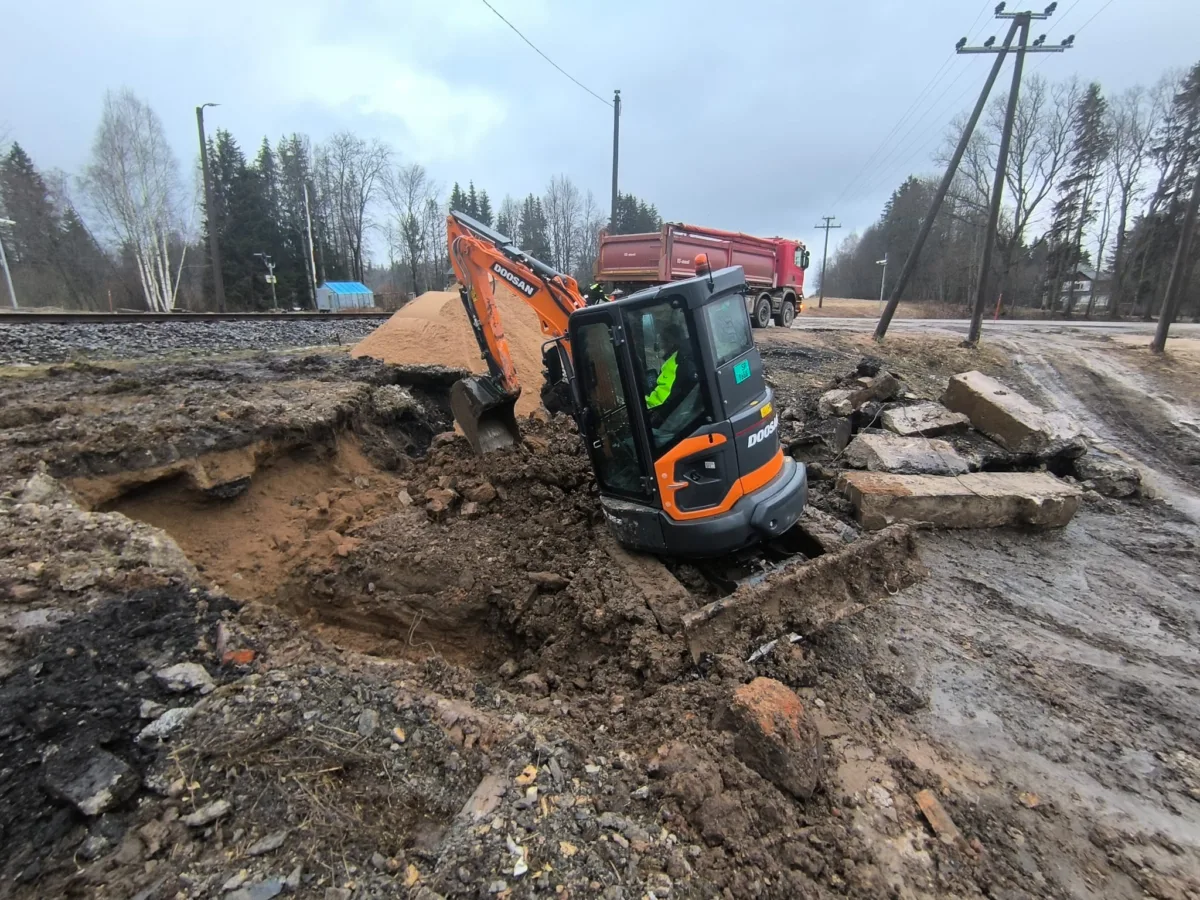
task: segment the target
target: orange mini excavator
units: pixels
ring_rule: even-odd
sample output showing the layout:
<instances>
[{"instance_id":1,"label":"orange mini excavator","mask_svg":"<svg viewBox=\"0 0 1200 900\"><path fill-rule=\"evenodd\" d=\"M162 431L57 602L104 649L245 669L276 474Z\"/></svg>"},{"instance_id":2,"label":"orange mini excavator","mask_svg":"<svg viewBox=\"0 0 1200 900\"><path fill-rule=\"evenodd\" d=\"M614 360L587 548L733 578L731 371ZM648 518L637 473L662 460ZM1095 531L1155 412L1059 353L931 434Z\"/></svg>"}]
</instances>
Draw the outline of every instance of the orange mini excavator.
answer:
<instances>
[{"instance_id":1,"label":"orange mini excavator","mask_svg":"<svg viewBox=\"0 0 1200 900\"><path fill-rule=\"evenodd\" d=\"M777 432L779 418L752 335L745 301L746 283L741 266L710 271L703 253L696 258L697 277L646 289L615 301L587 304L575 280L522 252L507 236L455 210L447 218L449 256L460 285L460 294L489 373L458 381L451 390L452 413L476 452L484 453L513 444L520 438L513 410L521 389L495 302L496 280L502 280L535 310L545 337L543 401L551 411L569 411L576 420L594 470L604 514L615 537L626 547L671 556L716 556L780 536L797 522L807 497L806 469L782 452Z\"/></svg>"}]
</instances>

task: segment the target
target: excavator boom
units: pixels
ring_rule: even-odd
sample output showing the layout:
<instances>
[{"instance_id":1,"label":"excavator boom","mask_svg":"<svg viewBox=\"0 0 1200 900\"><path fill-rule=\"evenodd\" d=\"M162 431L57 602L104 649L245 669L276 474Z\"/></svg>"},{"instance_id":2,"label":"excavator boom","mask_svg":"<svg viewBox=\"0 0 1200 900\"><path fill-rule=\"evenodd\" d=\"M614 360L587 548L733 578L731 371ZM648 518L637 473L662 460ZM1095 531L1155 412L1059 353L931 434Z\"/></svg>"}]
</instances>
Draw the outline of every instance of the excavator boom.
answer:
<instances>
[{"instance_id":1,"label":"excavator boom","mask_svg":"<svg viewBox=\"0 0 1200 900\"><path fill-rule=\"evenodd\" d=\"M507 236L459 211L451 211L446 221L450 261L460 285L460 295L489 374L461 380L451 390L451 407L456 420L476 452L483 453L513 445L519 438L514 409L522 389L496 303L496 283L502 282L536 312L543 335L550 341L557 341L561 349L549 348L550 353L570 353L565 339L570 313L586 305L575 280L522 251Z\"/></svg>"}]
</instances>

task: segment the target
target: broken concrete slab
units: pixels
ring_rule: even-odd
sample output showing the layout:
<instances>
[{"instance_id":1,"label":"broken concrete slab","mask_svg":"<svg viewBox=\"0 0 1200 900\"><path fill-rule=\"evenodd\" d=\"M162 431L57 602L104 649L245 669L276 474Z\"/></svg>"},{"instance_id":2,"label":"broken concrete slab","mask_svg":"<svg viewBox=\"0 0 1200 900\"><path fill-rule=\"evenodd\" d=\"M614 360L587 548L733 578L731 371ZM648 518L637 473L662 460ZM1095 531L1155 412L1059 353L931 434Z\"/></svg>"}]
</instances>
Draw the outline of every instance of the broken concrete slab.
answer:
<instances>
[{"instance_id":1,"label":"broken concrete slab","mask_svg":"<svg viewBox=\"0 0 1200 900\"><path fill-rule=\"evenodd\" d=\"M950 444L942 440L917 437L903 437L892 434L858 434L845 450L844 459L849 466L875 472L884 472L904 474L954 475L969 472L969 464L960 457Z\"/></svg>"},{"instance_id":2,"label":"broken concrete slab","mask_svg":"<svg viewBox=\"0 0 1200 900\"><path fill-rule=\"evenodd\" d=\"M97 748L85 756L55 757L46 765L45 788L52 795L70 803L86 816L97 816L125 801L136 792L141 783L140 776L130 765L107 751Z\"/></svg>"},{"instance_id":3,"label":"broken concrete slab","mask_svg":"<svg viewBox=\"0 0 1200 900\"><path fill-rule=\"evenodd\" d=\"M977 370L953 376L942 398L943 404L952 411L966 414L973 426L987 435L1006 449L1018 454L1043 459L1059 456L1077 457L1087 450L1079 425L1060 413L1047 413L1017 392Z\"/></svg>"},{"instance_id":4,"label":"broken concrete slab","mask_svg":"<svg viewBox=\"0 0 1200 900\"><path fill-rule=\"evenodd\" d=\"M1075 476L1088 487L1105 496L1120 499L1138 496L1141 491L1142 478L1141 473L1135 466L1114 456L1097 452L1091 452L1074 461Z\"/></svg>"},{"instance_id":5,"label":"broken concrete slab","mask_svg":"<svg viewBox=\"0 0 1200 900\"><path fill-rule=\"evenodd\" d=\"M970 419L963 413L950 411L943 404L932 401L927 401L911 405L896 407L885 410L882 416L882 423L885 429L905 437L913 437L917 436L934 437L954 432L964 431L970 424Z\"/></svg>"},{"instance_id":6,"label":"broken concrete slab","mask_svg":"<svg viewBox=\"0 0 1200 900\"><path fill-rule=\"evenodd\" d=\"M850 401L853 391L842 389L834 389L823 394L818 401L818 414L826 419L832 416L847 416L853 411L854 407Z\"/></svg>"},{"instance_id":7,"label":"broken concrete slab","mask_svg":"<svg viewBox=\"0 0 1200 900\"><path fill-rule=\"evenodd\" d=\"M901 382L890 373L884 372L871 379L862 387L854 391L849 399L853 408L857 409L869 401L885 401L894 398L901 390Z\"/></svg>"},{"instance_id":8,"label":"broken concrete slab","mask_svg":"<svg viewBox=\"0 0 1200 900\"><path fill-rule=\"evenodd\" d=\"M1081 490L1046 473L974 473L952 477L920 475L903 475L867 472L845 472L839 480L839 487L854 505L860 523L868 530L880 529L895 523L923 524L943 528L981 528L1023 524L1038 527L1061 527L1069 522L1081 503Z\"/></svg>"}]
</instances>

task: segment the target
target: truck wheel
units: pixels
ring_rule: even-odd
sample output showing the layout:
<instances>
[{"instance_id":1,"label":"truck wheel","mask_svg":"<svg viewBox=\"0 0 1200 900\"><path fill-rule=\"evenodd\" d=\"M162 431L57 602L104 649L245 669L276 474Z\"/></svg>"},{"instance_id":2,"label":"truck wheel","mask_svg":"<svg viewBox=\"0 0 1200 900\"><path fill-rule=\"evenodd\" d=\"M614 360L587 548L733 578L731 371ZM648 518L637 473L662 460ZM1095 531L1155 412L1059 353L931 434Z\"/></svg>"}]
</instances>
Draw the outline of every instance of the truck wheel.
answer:
<instances>
[{"instance_id":1,"label":"truck wheel","mask_svg":"<svg viewBox=\"0 0 1200 900\"><path fill-rule=\"evenodd\" d=\"M794 302L789 299L782 301L781 308L779 314L775 316L775 324L784 328L790 328L794 320L796 312Z\"/></svg>"},{"instance_id":2,"label":"truck wheel","mask_svg":"<svg viewBox=\"0 0 1200 900\"><path fill-rule=\"evenodd\" d=\"M759 328L766 328L770 323L772 316L770 295L764 293L759 296L755 302L752 318L752 326Z\"/></svg>"}]
</instances>

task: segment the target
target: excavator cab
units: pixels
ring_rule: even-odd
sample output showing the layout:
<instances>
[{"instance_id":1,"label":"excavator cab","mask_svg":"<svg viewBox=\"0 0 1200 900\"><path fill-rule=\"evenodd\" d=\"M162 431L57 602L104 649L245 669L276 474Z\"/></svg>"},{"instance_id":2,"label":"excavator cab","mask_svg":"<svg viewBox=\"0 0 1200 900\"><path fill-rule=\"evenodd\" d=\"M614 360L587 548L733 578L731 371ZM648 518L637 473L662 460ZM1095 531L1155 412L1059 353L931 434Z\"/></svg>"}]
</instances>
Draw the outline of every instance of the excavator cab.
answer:
<instances>
[{"instance_id":1,"label":"excavator cab","mask_svg":"<svg viewBox=\"0 0 1200 900\"><path fill-rule=\"evenodd\" d=\"M618 539L629 547L677 556L712 556L778 536L796 524L808 494L804 467L782 453L777 432L779 418L750 329L742 268L733 267L642 291L616 301L573 311L568 324L576 417L595 471L605 517Z\"/></svg>"}]
</instances>

